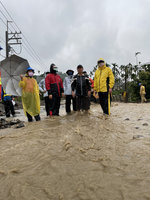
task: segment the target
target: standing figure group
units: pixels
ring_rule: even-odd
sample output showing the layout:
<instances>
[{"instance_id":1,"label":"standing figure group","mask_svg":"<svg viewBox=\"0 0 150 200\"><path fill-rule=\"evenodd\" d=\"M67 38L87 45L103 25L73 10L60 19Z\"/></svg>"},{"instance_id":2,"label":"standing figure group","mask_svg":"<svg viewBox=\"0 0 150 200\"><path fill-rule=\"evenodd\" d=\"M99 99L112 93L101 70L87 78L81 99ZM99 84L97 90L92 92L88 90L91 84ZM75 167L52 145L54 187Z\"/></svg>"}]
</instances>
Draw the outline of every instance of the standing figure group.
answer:
<instances>
[{"instance_id":1,"label":"standing figure group","mask_svg":"<svg viewBox=\"0 0 150 200\"><path fill-rule=\"evenodd\" d=\"M29 122L33 121L33 116L37 122L40 120L40 103L39 90L43 94L45 102L45 107L47 116L59 116L61 98L65 97L66 102L65 103L66 113L69 114L71 113L71 103L73 106L73 111L83 111L87 112L90 108L91 87L92 88L92 92L99 96L99 100L104 114L110 115L110 107L111 101L112 89L114 85L114 78L111 68L107 67L105 62L103 59L99 59L97 63L98 68L95 73L94 82L90 80L82 65L77 65L77 73L78 74L74 75L74 71L70 69L66 72L67 76L65 78L63 83L61 77L57 74L58 70L55 64L50 64L50 71L45 73L45 78L40 81L39 86L36 81L33 77L35 71L30 67L28 67L25 77L21 76L21 80L19 85L22 89L22 102L25 114L27 117Z\"/></svg>"}]
</instances>

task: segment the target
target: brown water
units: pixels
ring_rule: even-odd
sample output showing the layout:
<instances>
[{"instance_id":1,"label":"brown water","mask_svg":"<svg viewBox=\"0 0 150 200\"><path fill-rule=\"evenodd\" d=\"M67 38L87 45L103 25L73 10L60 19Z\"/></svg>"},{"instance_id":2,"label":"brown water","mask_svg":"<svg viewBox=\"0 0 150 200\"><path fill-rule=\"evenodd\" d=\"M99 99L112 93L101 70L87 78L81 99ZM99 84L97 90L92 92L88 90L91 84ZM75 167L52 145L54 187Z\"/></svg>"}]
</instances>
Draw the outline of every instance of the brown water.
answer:
<instances>
[{"instance_id":1,"label":"brown water","mask_svg":"<svg viewBox=\"0 0 150 200\"><path fill-rule=\"evenodd\" d=\"M48 119L38 122L27 124L26 127L18 130L12 130L11 134L4 135L0 137L0 200L131 200L146 200L150 199L150 139L148 136L149 127L143 126L145 129L141 130L135 128L137 122L138 110L132 121L132 112L129 112L127 116L122 114L128 110L132 110L135 105L119 104L112 108L113 115L107 119L103 116L98 105L92 107L90 114L74 114L66 116ZM133 136L142 133L148 134L133 140ZM129 121L123 120L128 116L130 119ZM144 107L146 113L148 107ZM143 122L138 121L138 124ZM140 127L142 129L142 123Z\"/></svg>"}]
</instances>

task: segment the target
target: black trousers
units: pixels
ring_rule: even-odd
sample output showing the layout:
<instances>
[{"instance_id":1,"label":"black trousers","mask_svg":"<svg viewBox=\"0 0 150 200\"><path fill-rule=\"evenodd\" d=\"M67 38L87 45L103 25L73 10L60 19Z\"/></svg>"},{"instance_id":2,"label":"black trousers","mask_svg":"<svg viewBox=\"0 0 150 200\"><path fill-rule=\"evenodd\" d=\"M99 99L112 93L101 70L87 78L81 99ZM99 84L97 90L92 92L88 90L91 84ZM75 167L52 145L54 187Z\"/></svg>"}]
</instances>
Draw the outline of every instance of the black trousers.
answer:
<instances>
[{"instance_id":1,"label":"black trousers","mask_svg":"<svg viewBox=\"0 0 150 200\"><path fill-rule=\"evenodd\" d=\"M28 113L26 112L28 120L28 122L32 122L33 120L32 116ZM40 115L36 115L38 116L34 116L34 117L36 121L40 121Z\"/></svg>"},{"instance_id":2,"label":"black trousers","mask_svg":"<svg viewBox=\"0 0 150 200\"><path fill-rule=\"evenodd\" d=\"M108 92L100 92L98 93L99 95L99 99L101 107L103 111L103 113L107 114L108 116L110 113L110 100Z\"/></svg>"},{"instance_id":3,"label":"black trousers","mask_svg":"<svg viewBox=\"0 0 150 200\"><path fill-rule=\"evenodd\" d=\"M48 96L46 97L44 97L45 103L45 108L47 116L51 115L50 114L49 111L50 113L50 100Z\"/></svg>"},{"instance_id":4,"label":"black trousers","mask_svg":"<svg viewBox=\"0 0 150 200\"><path fill-rule=\"evenodd\" d=\"M90 100L88 96L77 96L76 98L77 110L80 111L80 110L85 111L83 110L88 111L90 108Z\"/></svg>"},{"instance_id":5,"label":"black trousers","mask_svg":"<svg viewBox=\"0 0 150 200\"><path fill-rule=\"evenodd\" d=\"M49 110L50 116L55 115L59 116L60 102L61 98L58 96L53 96L51 100L50 98L50 105Z\"/></svg>"},{"instance_id":6,"label":"black trousers","mask_svg":"<svg viewBox=\"0 0 150 200\"><path fill-rule=\"evenodd\" d=\"M13 104L11 100L7 101L4 101L4 103L5 113L6 117L10 117L10 112L14 117L15 113Z\"/></svg>"},{"instance_id":7,"label":"black trousers","mask_svg":"<svg viewBox=\"0 0 150 200\"><path fill-rule=\"evenodd\" d=\"M69 113L71 112L71 100L73 105L73 110L76 111L77 110L76 107L76 98L73 98L72 95L66 95L66 112Z\"/></svg>"}]
</instances>

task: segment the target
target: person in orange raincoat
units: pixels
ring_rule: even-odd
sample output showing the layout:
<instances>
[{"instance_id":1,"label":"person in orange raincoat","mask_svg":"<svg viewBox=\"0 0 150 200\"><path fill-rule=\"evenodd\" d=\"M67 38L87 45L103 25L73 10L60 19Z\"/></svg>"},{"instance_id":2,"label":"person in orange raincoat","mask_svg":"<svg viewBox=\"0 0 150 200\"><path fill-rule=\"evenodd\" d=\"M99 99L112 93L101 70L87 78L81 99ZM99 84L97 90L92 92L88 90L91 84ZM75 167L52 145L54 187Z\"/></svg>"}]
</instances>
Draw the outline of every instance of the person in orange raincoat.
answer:
<instances>
[{"instance_id":1,"label":"person in orange raincoat","mask_svg":"<svg viewBox=\"0 0 150 200\"><path fill-rule=\"evenodd\" d=\"M34 71L31 67L28 67L27 70L25 77L22 76L24 75L20 75L21 79L21 82L20 80L19 85L22 89L22 101L24 112L27 117L29 122L32 122L33 120L32 116L33 117L34 117L36 121L39 121L40 119L40 100L39 91L39 87L36 80L33 78L34 72Z\"/></svg>"}]
</instances>

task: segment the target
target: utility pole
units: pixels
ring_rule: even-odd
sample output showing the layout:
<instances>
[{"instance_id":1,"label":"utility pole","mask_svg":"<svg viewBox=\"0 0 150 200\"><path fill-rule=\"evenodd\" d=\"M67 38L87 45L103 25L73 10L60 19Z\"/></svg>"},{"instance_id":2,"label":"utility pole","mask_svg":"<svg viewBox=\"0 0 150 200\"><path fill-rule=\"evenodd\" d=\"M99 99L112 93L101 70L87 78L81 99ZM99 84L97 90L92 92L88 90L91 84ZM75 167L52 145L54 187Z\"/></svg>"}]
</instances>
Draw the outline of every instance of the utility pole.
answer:
<instances>
[{"instance_id":1,"label":"utility pole","mask_svg":"<svg viewBox=\"0 0 150 200\"><path fill-rule=\"evenodd\" d=\"M9 57L10 47L11 49L10 45L21 45L22 44L20 40L22 39L20 36L21 32L9 32L9 26L8 25L13 21L7 21L7 25L7 29L5 33L6 41L6 58L8 58ZM9 41L12 41L10 44Z\"/></svg>"},{"instance_id":2,"label":"utility pole","mask_svg":"<svg viewBox=\"0 0 150 200\"><path fill-rule=\"evenodd\" d=\"M138 59L138 55L142 53L140 52L135 52L136 62L137 67L139 64Z\"/></svg>"}]
</instances>

